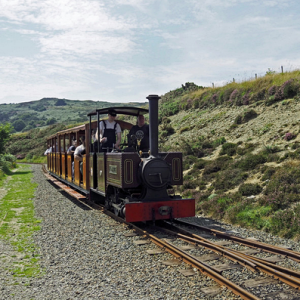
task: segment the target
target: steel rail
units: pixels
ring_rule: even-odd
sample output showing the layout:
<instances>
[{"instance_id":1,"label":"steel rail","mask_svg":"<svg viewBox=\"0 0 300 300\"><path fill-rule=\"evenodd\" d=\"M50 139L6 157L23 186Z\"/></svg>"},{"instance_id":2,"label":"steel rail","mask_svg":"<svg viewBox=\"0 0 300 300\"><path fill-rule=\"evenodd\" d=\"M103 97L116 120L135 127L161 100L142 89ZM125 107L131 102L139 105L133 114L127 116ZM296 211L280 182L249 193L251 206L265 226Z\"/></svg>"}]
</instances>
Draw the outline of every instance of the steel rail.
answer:
<instances>
[{"instance_id":1,"label":"steel rail","mask_svg":"<svg viewBox=\"0 0 300 300\"><path fill-rule=\"evenodd\" d=\"M263 250L274 254L278 254L286 256L294 260L295 261L300 263L300 253L287 249L277 246L271 245L256 241L252 241L242 238L230 235L220 231L206 227L195 224L191 224L191 223L176 219L174 222L185 225L190 226L192 226L205 231L212 233L213 235L238 242L241 244L246 245L249 247L255 248L259 248Z\"/></svg>"},{"instance_id":2,"label":"steel rail","mask_svg":"<svg viewBox=\"0 0 300 300\"><path fill-rule=\"evenodd\" d=\"M257 269L295 288L300 289L300 273L277 265L273 265L262 260L254 258L245 254L241 253L236 250L229 249L223 246L217 245L216 248L225 250L229 253L235 254L235 255L245 259L246 260L255 264ZM208 244L214 245L214 243L202 237L195 234L189 232L183 229L173 226L177 230L181 231L182 233L173 232L173 235L178 236L178 238L195 243L199 239L200 245L205 242ZM192 235L193 238L185 236L184 234ZM162 228L163 232L164 231L169 229ZM170 224L167 225L170 226Z\"/></svg>"},{"instance_id":3,"label":"steel rail","mask_svg":"<svg viewBox=\"0 0 300 300\"><path fill-rule=\"evenodd\" d=\"M248 268L255 273L256 269L256 264L242 257L237 255L229 250L225 248L220 248L220 246L212 243L207 243L209 242L199 240L192 237L187 236L180 233L176 233L173 231L165 228L159 227L157 228L169 234L177 237L188 242L193 244L202 246L216 253L242 265Z\"/></svg>"},{"instance_id":4,"label":"steel rail","mask_svg":"<svg viewBox=\"0 0 300 300\"><path fill-rule=\"evenodd\" d=\"M263 259L259 258L246 254L240 252L240 251L232 249L228 249L228 247L217 245L217 247L232 252L241 257L244 257L245 259L250 258L250 259L264 264L277 270L278 271L285 273L289 275L300 279L300 272L294 271L294 270L283 267L267 261ZM203 242L209 243L210 244L215 245L215 243L198 235L176 226L170 224L166 222L164 222L168 224L168 226L173 226L177 230L183 234L186 235L191 236Z\"/></svg>"},{"instance_id":5,"label":"steel rail","mask_svg":"<svg viewBox=\"0 0 300 300\"><path fill-rule=\"evenodd\" d=\"M208 276L218 283L222 286L226 286L229 289L235 294L239 296L243 299L261 299L239 286L224 277L217 272L211 267L200 261L191 255L171 244L158 238L144 230L130 223L129 225L135 230L141 234L146 236L154 243L158 246L162 248L176 257L179 258L186 263L196 268L201 271L204 275Z\"/></svg>"}]
</instances>

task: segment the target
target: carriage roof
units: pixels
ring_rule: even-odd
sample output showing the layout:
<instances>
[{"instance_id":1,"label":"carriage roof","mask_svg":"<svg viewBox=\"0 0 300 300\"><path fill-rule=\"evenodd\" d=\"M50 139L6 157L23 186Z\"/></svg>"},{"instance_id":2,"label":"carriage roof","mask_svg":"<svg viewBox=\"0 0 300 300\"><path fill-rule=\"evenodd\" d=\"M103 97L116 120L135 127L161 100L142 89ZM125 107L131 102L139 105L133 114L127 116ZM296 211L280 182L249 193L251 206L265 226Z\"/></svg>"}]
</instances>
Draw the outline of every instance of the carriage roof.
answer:
<instances>
[{"instance_id":1,"label":"carriage roof","mask_svg":"<svg viewBox=\"0 0 300 300\"><path fill-rule=\"evenodd\" d=\"M146 114L150 111L147 109L136 107L131 107L128 106L124 107L110 107L99 109L97 109L87 114L89 116L97 115L98 112L100 116L102 114L106 114L110 111L108 110L113 110L118 114L128 115L135 116Z\"/></svg>"}]
</instances>

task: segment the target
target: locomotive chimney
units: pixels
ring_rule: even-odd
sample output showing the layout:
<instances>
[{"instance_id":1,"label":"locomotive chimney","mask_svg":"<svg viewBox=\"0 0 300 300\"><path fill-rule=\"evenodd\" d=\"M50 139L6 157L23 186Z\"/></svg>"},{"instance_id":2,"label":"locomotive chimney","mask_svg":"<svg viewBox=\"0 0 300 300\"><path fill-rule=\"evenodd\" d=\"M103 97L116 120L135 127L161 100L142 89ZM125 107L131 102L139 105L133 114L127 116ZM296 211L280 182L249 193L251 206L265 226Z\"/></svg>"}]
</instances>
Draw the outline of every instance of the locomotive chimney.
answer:
<instances>
[{"instance_id":1,"label":"locomotive chimney","mask_svg":"<svg viewBox=\"0 0 300 300\"><path fill-rule=\"evenodd\" d=\"M158 155L158 100L161 98L157 95L148 95L150 96L146 97L149 101L149 130L150 154L154 157Z\"/></svg>"}]
</instances>

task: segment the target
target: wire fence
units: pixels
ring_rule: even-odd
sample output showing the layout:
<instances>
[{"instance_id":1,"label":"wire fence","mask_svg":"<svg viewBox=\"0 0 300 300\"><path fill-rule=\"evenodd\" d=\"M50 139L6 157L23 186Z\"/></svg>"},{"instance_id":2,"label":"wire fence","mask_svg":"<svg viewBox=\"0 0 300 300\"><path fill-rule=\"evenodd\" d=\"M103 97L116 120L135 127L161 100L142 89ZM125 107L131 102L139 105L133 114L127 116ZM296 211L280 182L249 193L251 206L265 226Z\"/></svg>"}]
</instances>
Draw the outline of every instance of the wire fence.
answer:
<instances>
[{"instance_id":1,"label":"wire fence","mask_svg":"<svg viewBox=\"0 0 300 300\"><path fill-rule=\"evenodd\" d=\"M212 82L211 84L213 88L217 87L221 87L233 82L240 83L248 81L255 80L261 77L268 75L276 74L280 73L289 72L295 71L300 69L300 66L289 66L285 67L282 65L276 70L274 70L270 68L266 71L265 72L255 73L255 71L250 72L254 75L249 76L249 72L245 72L244 74L238 74L240 73L234 74L234 75L230 81L225 81L216 83Z\"/></svg>"}]
</instances>

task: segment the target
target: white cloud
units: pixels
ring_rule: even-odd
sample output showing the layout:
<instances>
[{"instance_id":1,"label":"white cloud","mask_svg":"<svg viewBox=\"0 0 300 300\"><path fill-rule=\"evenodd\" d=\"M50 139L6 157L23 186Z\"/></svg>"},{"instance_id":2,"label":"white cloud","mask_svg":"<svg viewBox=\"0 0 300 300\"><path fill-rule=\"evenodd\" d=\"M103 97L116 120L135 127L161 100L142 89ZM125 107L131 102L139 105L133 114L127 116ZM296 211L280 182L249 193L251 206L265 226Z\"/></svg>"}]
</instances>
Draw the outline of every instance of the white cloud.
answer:
<instances>
[{"instance_id":1,"label":"white cloud","mask_svg":"<svg viewBox=\"0 0 300 300\"><path fill-rule=\"evenodd\" d=\"M113 16L107 11L102 3L98 1L78 0L74 1L70 0L11 0L1 0L0 5L0 16L4 17L10 20L26 23L27 22L44 26L49 30L73 30L77 28L84 30L106 31L113 30L125 30L133 27L122 18L117 18Z\"/></svg>"},{"instance_id":2,"label":"white cloud","mask_svg":"<svg viewBox=\"0 0 300 300\"><path fill-rule=\"evenodd\" d=\"M65 54L78 55L101 55L106 53L113 54L118 54L130 51L135 45L131 40L125 37L121 36L110 36L93 32L72 31L68 31L61 34L50 36L41 37L40 42L42 47L41 50L46 53L53 55L61 55Z\"/></svg>"}]
</instances>

